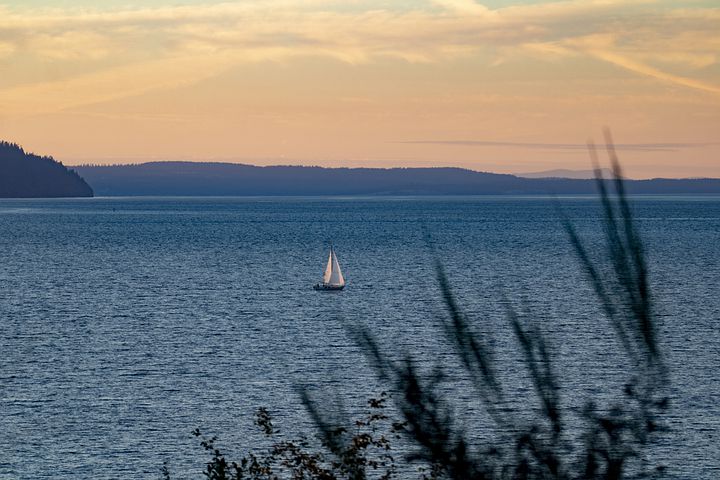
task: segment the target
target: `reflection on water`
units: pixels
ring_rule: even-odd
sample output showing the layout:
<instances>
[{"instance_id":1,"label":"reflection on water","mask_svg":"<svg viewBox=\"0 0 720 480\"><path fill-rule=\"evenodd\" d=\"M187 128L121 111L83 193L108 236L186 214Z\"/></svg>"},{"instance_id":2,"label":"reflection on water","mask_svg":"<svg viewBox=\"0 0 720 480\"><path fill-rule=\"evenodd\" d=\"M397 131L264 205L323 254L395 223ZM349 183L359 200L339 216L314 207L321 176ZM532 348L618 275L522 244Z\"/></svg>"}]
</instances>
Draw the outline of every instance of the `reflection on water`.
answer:
<instances>
[{"instance_id":1,"label":"reflection on water","mask_svg":"<svg viewBox=\"0 0 720 480\"><path fill-rule=\"evenodd\" d=\"M155 476L164 459L173 459L178 474L200 472L204 458L189 432L196 427L222 434L222 446L247 446L253 438L252 411L266 404L289 433L306 428L295 392L298 383L343 396L347 409L356 408L379 389L361 354L345 333L344 323L366 323L395 352L409 351L426 364L453 361L433 319L441 312L427 237L431 239L467 312L492 341L518 403L525 401L525 387L511 333L498 298L500 291L534 314L551 337L563 374L563 387L602 397L617 381L620 358L569 247L551 199L519 197L331 199L144 198L63 200L0 200L0 426L0 478L22 477L27 459L42 460L34 466L37 478L77 478L92 472L96 478ZM720 339L717 334L720 302L716 294L720 248L720 198L648 197L634 202L648 248L663 326L665 349L673 367L674 394L670 437L657 453L669 459L678 478L715 478L720 467L717 436L720 432ZM561 198L560 205L586 239L599 246L601 237L596 201L589 197ZM322 275L329 241L336 246L349 285L341 294L327 295L311 290ZM478 406L473 396L460 390L455 395L471 426ZM562 400L580 405L584 394Z\"/></svg>"}]
</instances>

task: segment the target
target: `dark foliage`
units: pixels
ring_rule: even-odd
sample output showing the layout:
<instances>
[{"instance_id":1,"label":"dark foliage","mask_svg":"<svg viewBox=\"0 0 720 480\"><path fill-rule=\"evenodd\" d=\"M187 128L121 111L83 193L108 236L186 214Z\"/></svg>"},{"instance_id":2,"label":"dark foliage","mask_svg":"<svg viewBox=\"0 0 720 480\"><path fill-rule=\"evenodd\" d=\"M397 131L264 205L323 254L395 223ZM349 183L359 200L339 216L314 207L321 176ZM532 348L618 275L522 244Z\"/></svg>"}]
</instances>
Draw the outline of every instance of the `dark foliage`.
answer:
<instances>
[{"instance_id":1,"label":"dark foliage","mask_svg":"<svg viewBox=\"0 0 720 480\"><path fill-rule=\"evenodd\" d=\"M0 198L77 197L93 197L93 191L87 183L73 170L68 169L51 157L39 156L25 152L21 147L15 144L0 141Z\"/></svg>"},{"instance_id":2,"label":"dark foliage","mask_svg":"<svg viewBox=\"0 0 720 480\"><path fill-rule=\"evenodd\" d=\"M358 480L369 478L366 474L368 469L376 473L372 478L383 480L393 479L396 470L395 459L392 454L391 440L399 440L405 425L397 422L393 423L385 413L388 394L382 393L378 398L369 400L367 416L355 421L354 425L346 427L336 427L324 422L322 415L310 405L309 410L314 420L321 425L320 451L315 451L307 440L287 441L277 431L267 410L261 407L256 414L256 424L270 442L270 446L258 453L251 452L238 461L228 461L215 444L216 438L205 438L198 428L192 433L201 439L201 445L211 456L203 475L210 480L230 480L309 479L326 480L347 479ZM161 478L169 478L169 472L164 465Z\"/></svg>"},{"instance_id":3,"label":"dark foliage","mask_svg":"<svg viewBox=\"0 0 720 480\"><path fill-rule=\"evenodd\" d=\"M257 457L252 454L237 464L229 465L210 439L201 443L212 455L205 475L214 480L247 478L388 479L397 476L399 464L416 466L422 479L588 479L655 478L663 475L664 468L647 460L647 447L663 432L661 417L667 406L667 373L657 341L657 330L644 247L636 227L609 132L605 136L614 178L611 182L615 196L600 172L594 145L589 147L597 172L597 185L602 203L606 252L600 255L588 249L571 223L565 220L565 229L614 333L627 356L627 382L609 405L601 405L589 398L579 416L563 407L560 401L560 380L553 364L553 357L542 332L508 305L506 312L531 382L538 407L530 412L514 411L505 400L506 393L490 346L475 330L459 305L441 265L435 266L447 315L441 320L442 328L499 436L483 442L470 438L438 386L446 379L441 364L430 374L420 372L410 355L400 362L390 359L370 332L362 329L353 332L378 375L394 393L370 402L371 411L352 428L329 419L322 408L302 390L302 400L320 433L321 453L312 453L307 443L276 441L268 453ZM269 437L275 432L266 410L260 410L257 423ZM385 412L387 398L391 398L400 421L393 422ZM582 424L582 434L573 436L569 423ZM399 445L405 454L396 460Z\"/></svg>"}]
</instances>

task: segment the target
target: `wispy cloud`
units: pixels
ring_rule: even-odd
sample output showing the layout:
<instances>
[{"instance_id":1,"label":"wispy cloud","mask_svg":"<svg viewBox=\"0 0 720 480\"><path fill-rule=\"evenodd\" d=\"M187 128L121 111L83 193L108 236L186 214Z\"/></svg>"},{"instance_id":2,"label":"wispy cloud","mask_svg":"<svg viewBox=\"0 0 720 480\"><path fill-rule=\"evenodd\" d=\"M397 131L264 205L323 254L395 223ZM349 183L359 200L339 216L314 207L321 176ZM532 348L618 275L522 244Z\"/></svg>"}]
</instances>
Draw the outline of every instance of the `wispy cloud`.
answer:
<instances>
[{"instance_id":1,"label":"wispy cloud","mask_svg":"<svg viewBox=\"0 0 720 480\"><path fill-rule=\"evenodd\" d=\"M268 0L214 4L114 10L61 9L12 9L0 6L0 68L7 70L21 57L24 65L34 62L62 66L55 80L23 80L17 74L13 85L0 86L0 108L7 112L47 112L199 81L243 62L276 61L301 57L326 57L357 65L387 57L407 62L444 62L460 57L489 59L485 67L492 68L500 59L532 55L542 60L570 57L583 57L619 66L630 73L714 95L720 94L720 86L708 67L718 64L720 8L674 8L648 1L585 0L556 2L491 9L473 0L436 0L401 9L362 8L362 1L349 10L340 3L326 0Z\"/></svg>"},{"instance_id":2,"label":"wispy cloud","mask_svg":"<svg viewBox=\"0 0 720 480\"><path fill-rule=\"evenodd\" d=\"M109 101L133 95L138 95L154 89L172 88L193 83L217 74L225 69L226 65L221 58L197 55L173 58L106 69L97 72L75 76L66 80L33 83L0 90L0 104L5 112L38 113L76 107L82 105Z\"/></svg>"},{"instance_id":3,"label":"wispy cloud","mask_svg":"<svg viewBox=\"0 0 720 480\"><path fill-rule=\"evenodd\" d=\"M537 150L573 151L578 150L587 150L587 144L571 143L549 143L515 142L487 141L477 140L415 140L413 141L404 141L396 143L411 144L420 144L471 147L502 147ZM705 147L719 144L713 143L622 143L614 145L617 150L639 152L677 151Z\"/></svg>"},{"instance_id":4,"label":"wispy cloud","mask_svg":"<svg viewBox=\"0 0 720 480\"><path fill-rule=\"evenodd\" d=\"M662 71L649 65L631 59L610 51L596 50L591 50L588 52L598 58L633 72L666 82L703 91L720 94L720 85L716 85L691 78Z\"/></svg>"}]
</instances>

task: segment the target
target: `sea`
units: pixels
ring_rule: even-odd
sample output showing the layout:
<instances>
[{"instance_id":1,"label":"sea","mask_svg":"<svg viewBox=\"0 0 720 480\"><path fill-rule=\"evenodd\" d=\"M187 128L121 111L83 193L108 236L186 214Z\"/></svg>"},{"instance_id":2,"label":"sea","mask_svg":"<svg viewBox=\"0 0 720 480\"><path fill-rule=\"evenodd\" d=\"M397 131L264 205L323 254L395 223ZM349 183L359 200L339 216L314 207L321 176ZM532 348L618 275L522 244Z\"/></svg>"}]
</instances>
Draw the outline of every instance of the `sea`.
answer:
<instances>
[{"instance_id":1,"label":"sea","mask_svg":"<svg viewBox=\"0 0 720 480\"><path fill-rule=\"evenodd\" d=\"M298 392L307 391L317 406L338 421L362 415L369 399L393 388L380 379L356 333L360 328L370 333L391 361L410 359L424 376L442 370L441 388L459 425L477 445L496 441L478 393L468 382L442 326L449 318L439 290L438 269L442 268L463 313L489 350L506 392L518 408L539 408L508 316L515 315L545 337L559 382L561 404L567 408L568 435L580 427L580 411L589 400L602 407L616 401L631 374L624 354L573 249L564 222L573 225L602 273L609 265L600 203L595 196L477 196L467 197L119 198L0 200L0 479L156 479L165 464L174 478L200 478L209 456L192 433L197 427L233 460L262 449L266 440L253 422L256 409L266 406L283 439L315 438L315 430ZM669 408L663 419L664 430L648 450L648 460L667 465L666 478L716 479L720 471L720 196L636 196L631 199L633 215L645 248L661 353L669 372ZM311 287L321 279L331 244L335 249L348 284L343 292L317 292Z\"/></svg>"}]
</instances>

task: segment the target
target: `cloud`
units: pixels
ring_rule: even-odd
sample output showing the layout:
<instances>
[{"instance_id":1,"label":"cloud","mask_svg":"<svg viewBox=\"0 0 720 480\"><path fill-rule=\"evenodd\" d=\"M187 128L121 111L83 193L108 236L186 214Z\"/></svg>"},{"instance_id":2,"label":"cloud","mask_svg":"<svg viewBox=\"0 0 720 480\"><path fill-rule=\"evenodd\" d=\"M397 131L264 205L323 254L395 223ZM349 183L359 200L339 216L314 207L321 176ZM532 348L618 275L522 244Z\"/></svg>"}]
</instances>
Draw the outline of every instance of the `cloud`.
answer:
<instances>
[{"instance_id":1,"label":"cloud","mask_svg":"<svg viewBox=\"0 0 720 480\"><path fill-rule=\"evenodd\" d=\"M644 75L666 82L694 89L713 93L720 94L720 85L715 85L702 81L665 72L653 67L609 51L597 50L589 50L589 53L600 59L601 59L630 71Z\"/></svg>"},{"instance_id":2,"label":"cloud","mask_svg":"<svg viewBox=\"0 0 720 480\"><path fill-rule=\"evenodd\" d=\"M227 68L227 62L216 56L199 55L174 58L113 68L60 81L33 83L0 90L0 108L4 113L27 114L47 113L88 104L104 102L133 95L139 95L151 90L173 88L194 83L213 76Z\"/></svg>"},{"instance_id":3,"label":"cloud","mask_svg":"<svg viewBox=\"0 0 720 480\"><path fill-rule=\"evenodd\" d=\"M587 151L587 144L560 143L507 142L472 140L416 140L399 142L405 144L425 144L434 145L457 146L486 147L504 147L524 149L540 150L571 151L578 150ZM626 143L622 144L615 144L615 148L622 151L645 152L656 152L661 151L665 152L676 151L705 147L718 144L706 143Z\"/></svg>"},{"instance_id":4,"label":"cloud","mask_svg":"<svg viewBox=\"0 0 720 480\"><path fill-rule=\"evenodd\" d=\"M11 10L1 8L0 40L15 42L18 48L29 54L59 56L58 52L69 49L79 51L103 37L117 49L140 49L144 46L156 53L179 54L190 42L203 43L214 50L275 48L284 52L288 50L303 55L309 50L338 57L356 58L359 51L367 60L379 55L428 58L433 61L442 61L448 52L468 53L485 48L521 46L528 44L572 44L573 40L622 34L616 46L626 52L646 48L642 41L649 37L664 42L665 52L683 51L704 54L705 61L714 57L720 36L715 30L720 9L703 9L702 15L695 11L655 11L651 8L636 10L648 2L571 1L506 7L492 10L472 0L440 0L408 10L362 9L345 10L334 7L332 2L304 1L261 1L109 11L67 10ZM55 50L40 48L32 42L50 38L57 42Z\"/></svg>"},{"instance_id":5,"label":"cloud","mask_svg":"<svg viewBox=\"0 0 720 480\"><path fill-rule=\"evenodd\" d=\"M439 6L454 13L465 15L488 15L492 14L491 10L485 6L478 3L473 0L435 0L434 3Z\"/></svg>"},{"instance_id":6,"label":"cloud","mask_svg":"<svg viewBox=\"0 0 720 480\"><path fill-rule=\"evenodd\" d=\"M111 40L106 36L95 32L73 31L68 31L53 35L41 33L29 37L25 48L37 55L45 58L59 60L97 60L108 56L111 51Z\"/></svg>"},{"instance_id":7,"label":"cloud","mask_svg":"<svg viewBox=\"0 0 720 480\"><path fill-rule=\"evenodd\" d=\"M615 65L640 76L715 95L720 89L710 67L717 65L717 53L720 49L720 8L676 9L646 1L585 0L553 2L491 9L473 0L433 0L403 9L363 8L360 2L349 8L341 2L325 0L266 0L227 3L113 10L63 9L12 9L0 6L0 68L14 68L13 59L23 58L23 64L49 61L67 73L55 81L15 86L0 90L0 108L32 106L38 111L49 111L131 95L154 89L196 82L243 62L276 61L301 57L326 57L357 65L388 57L406 62L444 62L461 57L486 59L488 68L528 54L542 60L562 61L571 57L583 57Z\"/></svg>"}]
</instances>

